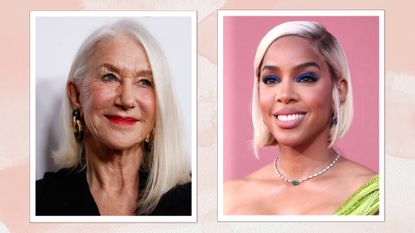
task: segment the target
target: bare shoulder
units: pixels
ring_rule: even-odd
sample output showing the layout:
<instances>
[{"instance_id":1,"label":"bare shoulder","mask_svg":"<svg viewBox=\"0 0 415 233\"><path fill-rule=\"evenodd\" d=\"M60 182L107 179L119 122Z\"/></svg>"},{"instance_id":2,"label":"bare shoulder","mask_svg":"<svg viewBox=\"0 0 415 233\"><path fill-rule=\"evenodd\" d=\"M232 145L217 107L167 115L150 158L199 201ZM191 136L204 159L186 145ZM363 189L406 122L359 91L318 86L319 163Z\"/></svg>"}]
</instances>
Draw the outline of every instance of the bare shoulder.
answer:
<instances>
[{"instance_id":1,"label":"bare shoulder","mask_svg":"<svg viewBox=\"0 0 415 233\"><path fill-rule=\"evenodd\" d=\"M239 179L232 180L224 182L224 191L234 192L235 191L239 192L246 188L250 188L250 186L255 185L262 182L266 180L269 175L269 172L271 164L267 164L269 165L264 166L248 175Z\"/></svg>"},{"instance_id":2,"label":"bare shoulder","mask_svg":"<svg viewBox=\"0 0 415 233\"><path fill-rule=\"evenodd\" d=\"M232 210L236 208L239 204L240 203L242 203L244 198L246 198L247 183L245 179L243 178L241 179L226 181L224 184L223 200L224 208L224 214L229 214L233 212Z\"/></svg>"},{"instance_id":3,"label":"bare shoulder","mask_svg":"<svg viewBox=\"0 0 415 233\"><path fill-rule=\"evenodd\" d=\"M268 165L261 168L246 176L239 179L227 181L224 184L224 192L223 196L224 204L224 214L231 214L242 205L247 205L253 201L258 198L258 193L267 183L267 175Z\"/></svg>"},{"instance_id":4,"label":"bare shoulder","mask_svg":"<svg viewBox=\"0 0 415 233\"><path fill-rule=\"evenodd\" d=\"M376 174L376 173L367 167L363 165L348 159L343 157L340 163L341 165L342 170L345 170L342 172L347 172L347 173L359 176L372 176Z\"/></svg>"},{"instance_id":5,"label":"bare shoulder","mask_svg":"<svg viewBox=\"0 0 415 233\"><path fill-rule=\"evenodd\" d=\"M249 190L256 186L261 181L257 179L256 180L256 176L252 174L248 175L239 179L227 181L224 184L224 200L225 206L227 205L232 206L232 204L236 204L241 202L249 198L250 194Z\"/></svg>"},{"instance_id":6,"label":"bare shoulder","mask_svg":"<svg viewBox=\"0 0 415 233\"><path fill-rule=\"evenodd\" d=\"M363 185L372 179L377 173L376 173L367 167L358 163L343 157L341 161L339 161L339 168L337 173L338 177L343 177L339 179L342 179L348 182L344 182L350 184L350 189L354 190L355 189Z\"/></svg>"}]
</instances>

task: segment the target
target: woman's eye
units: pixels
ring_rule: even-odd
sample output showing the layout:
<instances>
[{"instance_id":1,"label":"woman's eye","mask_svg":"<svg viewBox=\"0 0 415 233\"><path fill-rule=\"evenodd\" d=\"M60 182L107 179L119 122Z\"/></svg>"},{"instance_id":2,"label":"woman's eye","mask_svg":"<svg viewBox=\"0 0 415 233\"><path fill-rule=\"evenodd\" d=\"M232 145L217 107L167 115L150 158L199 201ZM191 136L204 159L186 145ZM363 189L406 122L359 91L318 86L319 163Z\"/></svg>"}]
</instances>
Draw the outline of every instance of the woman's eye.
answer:
<instances>
[{"instance_id":1,"label":"woman's eye","mask_svg":"<svg viewBox=\"0 0 415 233\"><path fill-rule=\"evenodd\" d=\"M297 76L295 80L297 81L295 82L299 82L310 83L314 82L318 80L318 76L313 73L303 73L298 76Z\"/></svg>"},{"instance_id":2,"label":"woman's eye","mask_svg":"<svg viewBox=\"0 0 415 233\"><path fill-rule=\"evenodd\" d=\"M102 79L105 81L117 81L118 79L113 73L109 73L104 75L103 74Z\"/></svg>"},{"instance_id":3,"label":"woman's eye","mask_svg":"<svg viewBox=\"0 0 415 233\"><path fill-rule=\"evenodd\" d=\"M262 78L262 82L265 84L271 84L280 83L281 81L279 77L275 75L267 75Z\"/></svg>"},{"instance_id":4,"label":"woman's eye","mask_svg":"<svg viewBox=\"0 0 415 233\"><path fill-rule=\"evenodd\" d=\"M152 81L148 79L144 78L142 80L141 78L138 82L138 84L144 86L148 87L152 87Z\"/></svg>"}]
</instances>

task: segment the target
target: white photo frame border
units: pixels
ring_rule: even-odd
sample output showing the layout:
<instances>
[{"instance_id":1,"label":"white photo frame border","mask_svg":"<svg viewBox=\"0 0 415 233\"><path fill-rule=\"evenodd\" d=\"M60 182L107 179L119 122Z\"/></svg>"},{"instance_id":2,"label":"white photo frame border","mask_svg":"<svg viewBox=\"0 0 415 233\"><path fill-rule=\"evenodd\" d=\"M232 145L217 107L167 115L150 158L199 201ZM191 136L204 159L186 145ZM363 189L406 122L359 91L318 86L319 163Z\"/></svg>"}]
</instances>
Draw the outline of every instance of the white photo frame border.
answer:
<instances>
[{"instance_id":1,"label":"white photo frame border","mask_svg":"<svg viewBox=\"0 0 415 233\"><path fill-rule=\"evenodd\" d=\"M187 11L31 11L30 14L30 221L33 222L197 222L197 59L197 11L185 10ZM191 34L189 39L190 43L190 74L188 75L190 79L190 90L184 90L189 92L190 98L190 123L182 121L185 124L189 124L191 128L187 130L188 136L187 141L191 144L189 149L192 171L192 188L191 192L192 198L191 216L36 216L35 210L36 180L36 86L37 81L36 44L37 33L36 28L36 21L41 17L62 18L66 17L75 19L81 17L92 18L114 18L119 19L124 18L141 20L139 19L151 20L151 18L182 17L190 20L190 28ZM176 96L180 90L179 83L176 79ZM165 54L172 70L170 59L167 53ZM152 35L159 41L161 47L163 47L162 43L156 35ZM147 28L152 34L154 32ZM173 78L175 76L172 69Z\"/></svg>"},{"instance_id":2,"label":"white photo frame border","mask_svg":"<svg viewBox=\"0 0 415 233\"><path fill-rule=\"evenodd\" d=\"M355 221L385 221L385 211L384 184L385 180L384 159L385 154L384 145L384 95L384 36L384 10L219 10L218 13L218 97L218 129L218 188L218 210L217 215L220 222L232 221L235 222L261 222L282 221L286 222L301 221L309 222L316 221L325 221L329 222L336 221L342 221L346 222ZM380 197L379 215L373 216L346 216L324 215L225 215L223 207L223 187L224 183L223 160L223 138L223 108L224 106L223 101L224 95L223 78L223 19L228 16L256 16L260 17L265 16L322 16L374 16L379 17L379 111L379 159Z\"/></svg>"}]
</instances>

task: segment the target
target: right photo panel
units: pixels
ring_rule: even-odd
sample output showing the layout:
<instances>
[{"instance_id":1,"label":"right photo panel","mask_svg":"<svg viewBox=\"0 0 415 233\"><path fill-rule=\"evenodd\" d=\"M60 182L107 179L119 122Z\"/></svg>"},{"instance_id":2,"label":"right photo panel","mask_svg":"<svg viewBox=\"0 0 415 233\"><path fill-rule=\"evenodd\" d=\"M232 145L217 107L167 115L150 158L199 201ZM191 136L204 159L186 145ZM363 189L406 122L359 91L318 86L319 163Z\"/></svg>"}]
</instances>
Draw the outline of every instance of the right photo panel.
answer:
<instances>
[{"instance_id":1,"label":"right photo panel","mask_svg":"<svg viewBox=\"0 0 415 233\"><path fill-rule=\"evenodd\" d=\"M383 185L384 181L384 134L383 111L384 101L383 80L384 60L383 11L219 11L218 16L218 169L218 221L384 221Z\"/></svg>"}]
</instances>

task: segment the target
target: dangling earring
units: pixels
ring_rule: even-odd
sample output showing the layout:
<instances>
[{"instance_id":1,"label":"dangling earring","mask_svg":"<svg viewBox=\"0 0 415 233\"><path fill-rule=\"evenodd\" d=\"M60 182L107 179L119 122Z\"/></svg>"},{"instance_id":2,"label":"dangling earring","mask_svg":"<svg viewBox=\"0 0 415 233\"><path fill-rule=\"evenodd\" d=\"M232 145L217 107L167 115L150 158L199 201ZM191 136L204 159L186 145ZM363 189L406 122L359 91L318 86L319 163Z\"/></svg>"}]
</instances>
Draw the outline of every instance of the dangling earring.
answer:
<instances>
[{"instance_id":1,"label":"dangling earring","mask_svg":"<svg viewBox=\"0 0 415 233\"><path fill-rule=\"evenodd\" d=\"M151 152L153 148L151 147L153 147L152 142L152 140L154 136L154 128L146 137L144 141L144 147L145 151L150 152Z\"/></svg>"},{"instance_id":2,"label":"dangling earring","mask_svg":"<svg viewBox=\"0 0 415 233\"><path fill-rule=\"evenodd\" d=\"M83 138L83 130L81 121L80 110L78 109L74 109L72 115L72 127L73 125L74 135L75 137L78 142L81 142Z\"/></svg>"},{"instance_id":3,"label":"dangling earring","mask_svg":"<svg viewBox=\"0 0 415 233\"><path fill-rule=\"evenodd\" d=\"M331 125L334 126L332 125L337 125L337 113L335 112L332 113Z\"/></svg>"}]
</instances>

